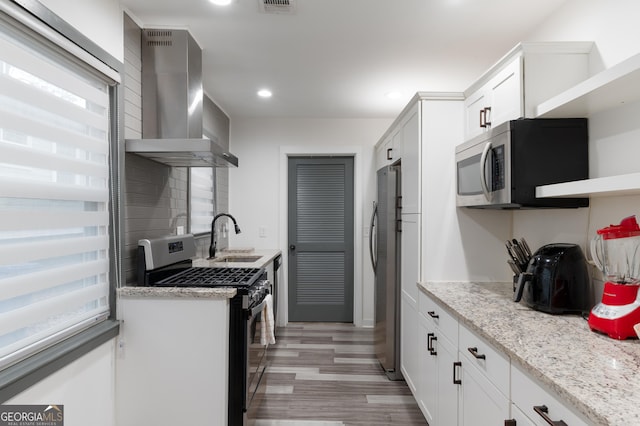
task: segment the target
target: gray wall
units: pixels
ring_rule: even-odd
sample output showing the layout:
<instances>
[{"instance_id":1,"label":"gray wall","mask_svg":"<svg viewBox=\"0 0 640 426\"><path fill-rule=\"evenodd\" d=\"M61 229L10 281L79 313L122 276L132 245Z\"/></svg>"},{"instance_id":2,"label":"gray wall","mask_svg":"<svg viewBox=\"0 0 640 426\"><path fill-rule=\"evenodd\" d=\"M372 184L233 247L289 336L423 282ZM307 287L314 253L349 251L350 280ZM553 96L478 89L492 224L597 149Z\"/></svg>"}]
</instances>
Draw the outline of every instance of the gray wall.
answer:
<instances>
[{"instance_id":1,"label":"gray wall","mask_svg":"<svg viewBox=\"0 0 640 426\"><path fill-rule=\"evenodd\" d=\"M188 168L180 167L169 167L133 154L125 154L124 201L124 260L125 280L128 285L136 282L137 251L137 241L142 238L154 238L176 233L176 226L187 226L188 186ZM142 137L141 108L141 55L140 48L141 30L133 20L124 13L125 99L125 139L137 139ZM216 107L213 114L204 119L205 130L216 133L226 127L226 137L220 138L221 145L228 149L228 136L229 120L223 112ZM228 207L228 169L218 168L216 172L216 195L217 211L225 211ZM208 235L197 239L198 256L206 256L210 241ZM212 108L210 104L205 108L204 115L211 114ZM219 242L219 247L226 247L227 241L222 238Z\"/></svg>"}]
</instances>

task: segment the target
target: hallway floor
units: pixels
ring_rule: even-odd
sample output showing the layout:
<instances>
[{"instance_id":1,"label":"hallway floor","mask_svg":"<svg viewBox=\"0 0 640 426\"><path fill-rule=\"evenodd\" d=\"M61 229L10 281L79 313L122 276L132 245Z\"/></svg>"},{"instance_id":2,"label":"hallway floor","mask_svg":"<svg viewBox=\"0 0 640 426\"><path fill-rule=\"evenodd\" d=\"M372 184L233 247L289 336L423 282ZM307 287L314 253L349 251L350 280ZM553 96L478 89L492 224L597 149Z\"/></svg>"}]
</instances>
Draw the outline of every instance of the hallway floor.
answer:
<instances>
[{"instance_id":1,"label":"hallway floor","mask_svg":"<svg viewBox=\"0 0 640 426\"><path fill-rule=\"evenodd\" d=\"M351 324L321 323L291 323L287 327L278 329L275 350L265 378L267 382L265 393L259 395L256 426L277 426L292 425L299 426L386 425L428 425L404 381L389 381L376 360L374 354L373 330L357 328Z\"/></svg>"}]
</instances>

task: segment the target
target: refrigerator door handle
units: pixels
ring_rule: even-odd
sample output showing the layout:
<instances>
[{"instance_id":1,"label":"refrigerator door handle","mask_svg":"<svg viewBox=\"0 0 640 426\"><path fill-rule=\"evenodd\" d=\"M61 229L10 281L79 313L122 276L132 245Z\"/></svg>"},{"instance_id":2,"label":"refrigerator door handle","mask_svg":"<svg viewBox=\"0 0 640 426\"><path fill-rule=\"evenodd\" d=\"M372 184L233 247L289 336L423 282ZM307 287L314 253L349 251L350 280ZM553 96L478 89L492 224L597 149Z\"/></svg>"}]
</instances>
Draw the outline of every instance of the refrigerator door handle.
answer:
<instances>
[{"instance_id":1,"label":"refrigerator door handle","mask_svg":"<svg viewBox=\"0 0 640 426\"><path fill-rule=\"evenodd\" d=\"M377 265L377 260L375 256L374 239L374 232L375 223L377 215L377 204L374 200L373 206L373 210L370 223L369 236L369 243L370 257L373 270L375 276Z\"/></svg>"}]
</instances>

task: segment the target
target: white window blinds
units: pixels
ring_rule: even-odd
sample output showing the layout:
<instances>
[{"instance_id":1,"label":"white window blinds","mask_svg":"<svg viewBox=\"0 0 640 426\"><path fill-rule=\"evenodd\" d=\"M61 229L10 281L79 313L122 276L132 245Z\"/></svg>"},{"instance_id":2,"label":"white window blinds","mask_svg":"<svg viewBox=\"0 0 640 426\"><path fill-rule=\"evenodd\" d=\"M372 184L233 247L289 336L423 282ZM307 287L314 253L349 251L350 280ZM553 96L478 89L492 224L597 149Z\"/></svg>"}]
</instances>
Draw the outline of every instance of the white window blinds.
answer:
<instances>
[{"instance_id":1,"label":"white window blinds","mask_svg":"<svg viewBox=\"0 0 640 426\"><path fill-rule=\"evenodd\" d=\"M34 350L44 347L107 316L109 309L109 109L109 85L95 73L13 31L7 31L0 25L0 367L9 364Z\"/></svg>"},{"instance_id":2,"label":"white window blinds","mask_svg":"<svg viewBox=\"0 0 640 426\"><path fill-rule=\"evenodd\" d=\"M196 234L211 231L211 223L214 216L214 175L215 177L214 168L200 167L190 169L190 232Z\"/></svg>"}]
</instances>

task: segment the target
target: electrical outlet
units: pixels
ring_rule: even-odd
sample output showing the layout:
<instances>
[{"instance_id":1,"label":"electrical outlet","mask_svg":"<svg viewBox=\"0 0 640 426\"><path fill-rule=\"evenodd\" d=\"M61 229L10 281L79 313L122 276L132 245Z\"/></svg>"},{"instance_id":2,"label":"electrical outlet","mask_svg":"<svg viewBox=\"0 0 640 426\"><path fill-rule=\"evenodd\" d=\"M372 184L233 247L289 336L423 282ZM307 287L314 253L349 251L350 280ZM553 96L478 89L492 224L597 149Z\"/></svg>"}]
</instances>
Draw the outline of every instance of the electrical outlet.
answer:
<instances>
[{"instance_id":1,"label":"electrical outlet","mask_svg":"<svg viewBox=\"0 0 640 426\"><path fill-rule=\"evenodd\" d=\"M266 228L264 227L259 227L259 237L262 238L266 238Z\"/></svg>"},{"instance_id":2,"label":"electrical outlet","mask_svg":"<svg viewBox=\"0 0 640 426\"><path fill-rule=\"evenodd\" d=\"M176 234L179 235L184 235L185 231L184 226L177 226L176 230Z\"/></svg>"}]
</instances>

